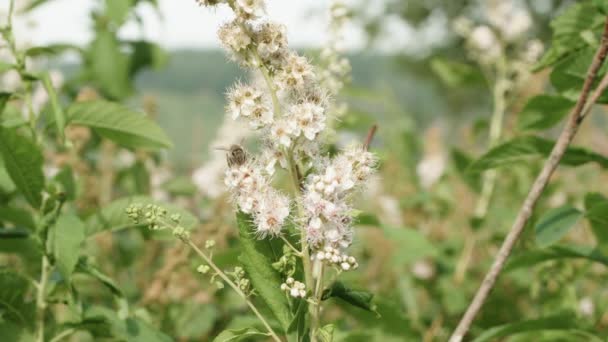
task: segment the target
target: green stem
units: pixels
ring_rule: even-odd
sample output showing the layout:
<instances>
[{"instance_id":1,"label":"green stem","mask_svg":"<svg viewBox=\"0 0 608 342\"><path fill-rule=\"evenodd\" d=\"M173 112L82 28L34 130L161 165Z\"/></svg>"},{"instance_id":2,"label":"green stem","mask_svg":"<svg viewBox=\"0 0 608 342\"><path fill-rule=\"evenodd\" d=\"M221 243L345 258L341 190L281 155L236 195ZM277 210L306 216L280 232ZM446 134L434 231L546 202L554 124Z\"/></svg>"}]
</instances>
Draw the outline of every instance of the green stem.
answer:
<instances>
[{"instance_id":1,"label":"green stem","mask_svg":"<svg viewBox=\"0 0 608 342\"><path fill-rule=\"evenodd\" d=\"M236 291L238 295L242 298L268 331L268 332L273 339L278 342L281 342L281 340L271 327L267 321L264 317L258 310L255 306L248 298L246 294L213 262L212 259L196 246L190 239L185 240L186 244L196 252L216 273L221 278L232 288Z\"/></svg>"},{"instance_id":2,"label":"green stem","mask_svg":"<svg viewBox=\"0 0 608 342\"><path fill-rule=\"evenodd\" d=\"M36 301L37 314L36 319L37 325L36 342L44 342L45 331L45 316L47 304L46 301L46 288L48 280L48 275L50 268L50 264L47 256L43 253L41 264L41 273L37 288Z\"/></svg>"},{"instance_id":3,"label":"green stem","mask_svg":"<svg viewBox=\"0 0 608 342\"><path fill-rule=\"evenodd\" d=\"M505 82L507 82L506 75L506 61L502 58L498 61L497 68L497 75L493 89L493 104L494 108L490 123L489 138L489 149L493 148L499 143L503 128L504 117L507 105L505 96L506 94ZM497 178L497 170L489 170L483 173L482 187L481 194L474 211L475 218L483 218L486 216Z\"/></svg>"},{"instance_id":4,"label":"green stem","mask_svg":"<svg viewBox=\"0 0 608 342\"><path fill-rule=\"evenodd\" d=\"M77 330L73 329L69 328L71 329L67 329L58 334L49 341L51 342L58 342L72 334Z\"/></svg>"}]
</instances>

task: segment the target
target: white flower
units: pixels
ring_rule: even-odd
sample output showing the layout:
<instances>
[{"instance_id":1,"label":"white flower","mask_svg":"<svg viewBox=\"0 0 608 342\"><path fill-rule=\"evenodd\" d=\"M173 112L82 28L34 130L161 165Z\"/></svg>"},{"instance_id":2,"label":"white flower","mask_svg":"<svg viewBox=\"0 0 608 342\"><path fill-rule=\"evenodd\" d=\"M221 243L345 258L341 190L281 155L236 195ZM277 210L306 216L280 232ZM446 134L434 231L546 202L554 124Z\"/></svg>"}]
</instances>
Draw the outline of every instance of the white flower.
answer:
<instances>
[{"instance_id":1,"label":"white flower","mask_svg":"<svg viewBox=\"0 0 608 342\"><path fill-rule=\"evenodd\" d=\"M305 57L299 56L295 53L291 53L286 57L281 70L277 76L280 88L284 90L301 90L306 84L314 79L314 73L312 67Z\"/></svg>"},{"instance_id":2,"label":"white flower","mask_svg":"<svg viewBox=\"0 0 608 342\"><path fill-rule=\"evenodd\" d=\"M470 36L470 41L473 46L481 52L491 54L489 55L495 56L499 50L499 44L497 39L493 31L487 26L482 25L473 29Z\"/></svg>"},{"instance_id":3,"label":"white flower","mask_svg":"<svg viewBox=\"0 0 608 342\"><path fill-rule=\"evenodd\" d=\"M241 117L247 118L251 127L255 129L265 127L273 122L273 113L267 101L260 90L248 85L237 84L229 90L227 97L228 97L227 113L234 119Z\"/></svg>"},{"instance_id":4,"label":"white flower","mask_svg":"<svg viewBox=\"0 0 608 342\"><path fill-rule=\"evenodd\" d=\"M289 216L290 208L290 202L289 198L275 191L269 190L261 197L260 202L254 215L254 221L256 225L257 232L262 238L268 235L277 236L279 235L287 217Z\"/></svg>"},{"instance_id":5,"label":"white flower","mask_svg":"<svg viewBox=\"0 0 608 342\"><path fill-rule=\"evenodd\" d=\"M270 62L272 64L276 66L277 62L281 62L284 57L281 52L283 52L287 45L287 38L285 33L286 29L284 25L273 23L262 23L256 32L255 39L257 43L257 49L258 53L261 58Z\"/></svg>"},{"instance_id":6,"label":"white flower","mask_svg":"<svg viewBox=\"0 0 608 342\"><path fill-rule=\"evenodd\" d=\"M288 163L287 158L282 150L278 148L267 148L263 150L261 159L264 166L265 170L269 175L274 175L276 165L278 161L278 163L282 168L287 169L288 167Z\"/></svg>"},{"instance_id":7,"label":"white flower","mask_svg":"<svg viewBox=\"0 0 608 342\"><path fill-rule=\"evenodd\" d=\"M285 283L281 284L280 288L291 296L297 298L299 297L302 298L306 297L306 287L304 283L297 281L291 277L287 278L287 279Z\"/></svg>"},{"instance_id":8,"label":"white flower","mask_svg":"<svg viewBox=\"0 0 608 342\"><path fill-rule=\"evenodd\" d=\"M513 41L520 37L524 33L530 29L532 22L530 16L526 10L515 5L510 1L500 1L490 7L487 12L487 16L489 23L497 29L505 40L509 41Z\"/></svg>"},{"instance_id":9,"label":"white flower","mask_svg":"<svg viewBox=\"0 0 608 342\"><path fill-rule=\"evenodd\" d=\"M250 45L252 41L249 35L238 22L233 21L223 25L219 30L218 35L222 43L230 52L234 53L238 53L246 49Z\"/></svg>"},{"instance_id":10,"label":"white flower","mask_svg":"<svg viewBox=\"0 0 608 342\"><path fill-rule=\"evenodd\" d=\"M325 110L323 107L311 102L306 102L294 105L290 108L289 115L290 119L295 122L295 136L299 136L301 133L309 140L314 140L318 133L325 129L325 120L326 122Z\"/></svg>"},{"instance_id":11,"label":"white flower","mask_svg":"<svg viewBox=\"0 0 608 342\"><path fill-rule=\"evenodd\" d=\"M264 0L236 0L235 2L237 10L237 14L242 15L244 14L247 18L255 17L256 16L263 11L264 7Z\"/></svg>"},{"instance_id":12,"label":"white flower","mask_svg":"<svg viewBox=\"0 0 608 342\"><path fill-rule=\"evenodd\" d=\"M282 119L275 122L271 127L271 131L270 131L272 139L277 142L281 145L285 147L290 147L292 142L292 137L296 130L295 123L289 120Z\"/></svg>"}]
</instances>

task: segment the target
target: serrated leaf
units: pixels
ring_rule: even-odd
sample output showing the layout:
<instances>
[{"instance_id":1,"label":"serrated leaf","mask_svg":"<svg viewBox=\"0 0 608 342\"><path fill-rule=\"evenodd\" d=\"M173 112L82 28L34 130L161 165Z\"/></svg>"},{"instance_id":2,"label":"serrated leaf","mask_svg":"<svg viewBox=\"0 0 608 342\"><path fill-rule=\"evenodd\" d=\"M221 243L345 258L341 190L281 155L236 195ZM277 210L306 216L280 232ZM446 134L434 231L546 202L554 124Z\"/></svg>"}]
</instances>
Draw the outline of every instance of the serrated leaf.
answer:
<instances>
[{"instance_id":1,"label":"serrated leaf","mask_svg":"<svg viewBox=\"0 0 608 342\"><path fill-rule=\"evenodd\" d=\"M329 288L324 290L322 296L322 300L326 300L333 297L338 298L354 306L370 312L375 312L376 310L375 306L372 302L373 294L366 291L356 290L351 289L346 286L341 282L337 281L332 284Z\"/></svg>"},{"instance_id":2,"label":"serrated leaf","mask_svg":"<svg viewBox=\"0 0 608 342\"><path fill-rule=\"evenodd\" d=\"M272 263L278 260L278 253L281 253L283 247L272 245L268 239L261 240L256 238L251 216L240 212L237 215L237 222L239 233L242 252L239 259L247 272L252 284L259 296L267 305L284 330L287 331L293 318L290 312L288 303L285 294L280 290L281 280L279 273L272 267Z\"/></svg>"},{"instance_id":3,"label":"serrated leaf","mask_svg":"<svg viewBox=\"0 0 608 342\"><path fill-rule=\"evenodd\" d=\"M604 18L590 2L582 2L572 4L553 20L550 25L553 30L552 43L550 47L538 63L534 66L534 70L538 70L553 65L569 54L579 50L588 44L582 37L583 33L590 30L595 32L596 36L601 29Z\"/></svg>"},{"instance_id":4,"label":"serrated leaf","mask_svg":"<svg viewBox=\"0 0 608 342\"><path fill-rule=\"evenodd\" d=\"M480 173L486 170L508 166L511 166L516 163L521 163L547 156L549 155L555 143L550 140L534 136L522 136L511 140L495 147L483 155L469 166L467 172L474 173ZM592 162L598 163L602 168L608 168L608 158L584 148L576 147L569 147L560 162L565 165L572 166L577 166Z\"/></svg>"},{"instance_id":5,"label":"serrated leaf","mask_svg":"<svg viewBox=\"0 0 608 342\"><path fill-rule=\"evenodd\" d=\"M494 341L504 337L534 331L561 330L574 330L578 328L578 324L576 317L573 313L563 313L536 319L533 319L510 323L491 328L487 330L475 339L472 342L476 342Z\"/></svg>"},{"instance_id":6,"label":"serrated leaf","mask_svg":"<svg viewBox=\"0 0 608 342\"><path fill-rule=\"evenodd\" d=\"M68 120L69 124L81 125L90 127L102 136L124 146L135 148L154 149L168 148L172 147L172 143L166 134L156 123L145 116L124 106L115 103L104 101L88 101L73 104L68 110Z\"/></svg>"},{"instance_id":7,"label":"serrated leaf","mask_svg":"<svg viewBox=\"0 0 608 342\"><path fill-rule=\"evenodd\" d=\"M146 196L131 196L115 200L91 216L86 221L86 227L87 237L102 231L113 231L128 228L136 227L125 213L125 209L131 204L139 204L144 205L151 204L160 205L172 213L177 213L181 215L181 226L188 230L192 230L197 226L199 222L197 218L186 210L174 205L156 201ZM144 225L139 226L144 228Z\"/></svg>"},{"instance_id":8,"label":"serrated leaf","mask_svg":"<svg viewBox=\"0 0 608 342\"><path fill-rule=\"evenodd\" d=\"M540 95L532 98L528 101L518 116L517 127L521 130L542 130L550 128L559 123L569 112L574 105L575 102L558 95Z\"/></svg>"},{"instance_id":9,"label":"serrated leaf","mask_svg":"<svg viewBox=\"0 0 608 342\"><path fill-rule=\"evenodd\" d=\"M240 341L256 337L268 336L267 334L263 333L256 329L252 328L246 328L242 329L225 330L218 335L212 342L233 342Z\"/></svg>"},{"instance_id":10,"label":"serrated leaf","mask_svg":"<svg viewBox=\"0 0 608 342\"><path fill-rule=\"evenodd\" d=\"M27 327L32 328L35 314L35 307L33 303L26 301L27 295L31 284L29 280L21 275L13 271L4 268L0 268L0 313L1 321L6 321L15 323Z\"/></svg>"},{"instance_id":11,"label":"serrated leaf","mask_svg":"<svg viewBox=\"0 0 608 342\"><path fill-rule=\"evenodd\" d=\"M608 251L608 198L598 193L588 193L585 197L584 201L585 205L585 216L589 222L592 230L596 238L599 247L604 251Z\"/></svg>"},{"instance_id":12,"label":"serrated leaf","mask_svg":"<svg viewBox=\"0 0 608 342\"><path fill-rule=\"evenodd\" d=\"M89 64L90 78L106 97L115 100L124 100L132 94L133 90L132 84L129 78L129 58L121 50L120 44L113 32L105 31L98 31L97 35L88 50L87 60Z\"/></svg>"},{"instance_id":13,"label":"serrated leaf","mask_svg":"<svg viewBox=\"0 0 608 342\"><path fill-rule=\"evenodd\" d=\"M543 249L528 251L512 257L505 268L506 271L509 271L521 268L526 268L546 261L564 259L585 259L608 266L608 256L602 254L600 251L593 247L585 246L559 245Z\"/></svg>"},{"instance_id":14,"label":"serrated leaf","mask_svg":"<svg viewBox=\"0 0 608 342\"><path fill-rule=\"evenodd\" d=\"M579 220L583 217L583 212L569 205L564 205L564 206L550 210L541 216L535 227L535 239L538 246L542 248L547 247L560 240L570 229L574 227Z\"/></svg>"},{"instance_id":15,"label":"serrated leaf","mask_svg":"<svg viewBox=\"0 0 608 342\"><path fill-rule=\"evenodd\" d=\"M42 153L36 144L27 138L18 134L15 129L9 129L0 127L0 153L4 162L5 167L12 180L17 187L29 203L35 208L39 208L42 201L42 197L41 193L44 187L44 177L42 169L43 163L43 158Z\"/></svg>"},{"instance_id":16,"label":"serrated leaf","mask_svg":"<svg viewBox=\"0 0 608 342\"><path fill-rule=\"evenodd\" d=\"M53 250L55 258L55 262L60 272L65 279L70 279L71 275L75 268L79 258L82 244L85 238L85 227L82 221L77 217L73 215L60 215L53 228Z\"/></svg>"}]
</instances>

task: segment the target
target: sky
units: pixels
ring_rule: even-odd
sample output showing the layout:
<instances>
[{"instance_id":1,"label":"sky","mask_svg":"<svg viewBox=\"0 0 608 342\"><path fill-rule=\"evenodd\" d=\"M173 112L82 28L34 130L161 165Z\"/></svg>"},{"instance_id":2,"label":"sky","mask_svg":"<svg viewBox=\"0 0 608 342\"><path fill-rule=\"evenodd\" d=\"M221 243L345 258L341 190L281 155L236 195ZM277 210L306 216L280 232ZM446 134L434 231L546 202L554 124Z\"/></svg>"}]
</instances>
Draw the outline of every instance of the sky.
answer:
<instances>
[{"instance_id":1,"label":"sky","mask_svg":"<svg viewBox=\"0 0 608 342\"><path fill-rule=\"evenodd\" d=\"M157 42L170 49L189 48L210 48L220 46L216 35L217 27L231 18L230 10L226 8L211 9L200 7L192 0L159 0L162 18L148 5L139 6L138 12L146 21L144 37ZM25 38L30 44L39 45L62 42L84 44L90 40L92 36L90 29L91 23L89 16L91 9L100 4L100 0L49 0L47 4L42 5L26 16L18 17L15 22L18 38ZM327 25L327 8L330 1L326 0L267 0L267 12L272 20L286 24L290 44L295 47L321 46L325 41L325 33ZM345 48L354 49L362 46L364 41L362 31L351 25L345 32ZM135 38L143 35L134 23L123 28L119 34L124 38ZM0 12L7 13L9 0L0 0Z\"/></svg>"}]
</instances>

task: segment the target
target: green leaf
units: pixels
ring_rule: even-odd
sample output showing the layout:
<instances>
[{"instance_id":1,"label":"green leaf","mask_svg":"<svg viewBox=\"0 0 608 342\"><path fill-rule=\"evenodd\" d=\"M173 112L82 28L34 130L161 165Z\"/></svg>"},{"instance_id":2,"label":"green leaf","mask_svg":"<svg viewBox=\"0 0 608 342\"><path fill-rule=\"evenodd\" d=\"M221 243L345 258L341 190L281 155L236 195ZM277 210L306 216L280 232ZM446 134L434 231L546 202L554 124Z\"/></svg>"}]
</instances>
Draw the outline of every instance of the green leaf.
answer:
<instances>
[{"instance_id":1,"label":"green leaf","mask_svg":"<svg viewBox=\"0 0 608 342\"><path fill-rule=\"evenodd\" d=\"M564 205L562 207L551 209L541 217L535 227L535 239L538 246L542 248L550 246L561 239L583 216L583 212L569 205Z\"/></svg>"},{"instance_id":2,"label":"green leaf","mask_svg":"<svg viewBox=\"0 0 608 342\"><path fill-rule=\"evenodd\" d=\"M333 324L329 324L324 326L317 331L317 336L320 342L333 342L334 329L334 325Z\"/></svg>"},{"instance_id":3,"label":"green leaf","mask_svg":"<svg viewBox=\"0 0 608 342\"><path fill-rule=\"evenodd\" d=\"M58 134L61 141L64 141L64 131L66 123L65 115L63 109L60 104L58 99L57 94L53 85L49 74L48 73L43 76L43 83L46 90L49 95L51 105L53 112Z\"/></svg>"},{"instance_id":4,"label":"green leaf","mask_svg":"<svg viewBox=\"0 0 608 342\"><path fill-rule=\"evenodd\" d=\"M478 174L474 174L467 172L468 167L470 166L473 161L473 158L460 149L454 148L451 154L453 162L457 172L462 178L465 183L474 191L478 193L481 191L481 178Z\"/></svg>"},{"instance_id":5,"label":"green leaf","mask_svg":"<svg viewBox=\"0 0 608 342\"><path fill-rule=\"evenodd\" d=\"M305 299L301 299L297 301L297 308L294 315L293 319L288 328L287 332L289 341L297 341L295 342L303 341L308 331L307 325L308 323L307 316L308 318L308 303Z\"/></svg>"},{"instance_id":6,"label":"green leaf","mask_svg":"<svg viewBox=\"0 0 608 342\"><path fill-rule=\"evenodd\" d=\"M268 239L261 240L256 238L251 216L240 212L237 215L237 222L239 233L242 252L239 259L247 272L252 284L259 296L268 306L285 331L289 328L292 318L285 294L280 290L281 280L279 273L272 267L272 263L278 260L278 257L282 250L279 246L273 246Z\"/></svg>"},{"instance_id":7,"label":"green leaf","mask_svg":"<svg viewBox=\"0 0 608 342\"><path fill-rule=\"evenodd\" d=\"M181 224L186 230L191 230L198 226L199 220L193 215L187 211L175 205L159 202L145 196L132 196L119 199L109 204L87 219L86 224L86 235L89 236L102 231L114 231L129 228L136 227L125 213L125 209L131 204L135 203L144 205L151 204L160 205L172 213L177 213L181 215ZM142 227L145 225L139 225Z\"/></svg>"},{"instance_id":8,"label":"green leaf","mask_svg":"<svg viewBox=\"0 0 608 342\"><path fill-rule=\"evenodd\" d=\"M509 271L521 268L527 268L540 263L552 260L565 259L585 259L608 266L608 256L604 255L594 247L565 245L560 245L547 248L529 251L522 253L511 258L505 269L505 270Z\"/></svg>"},{"instance_id":9,"label":"green leaf","mask_svg":"<svg viewBox=\"0 0 608 342\"><path fill-rule=\"evenodd\" d=\"M129 78L129 58L121 51L121 47L119 42L113 33L108 31L98 31L95 39L89 48L87 58L90 74L90 78L99 89L105 96L114 100L124 100L132 94L133 90L132 84ZM115 2L120 2L120 0L116 0Z\"/></svg>"},{"instance_id":10,"label":"green leaf","mask_svg":"<svg viewBox=\"0 0 608 342\"><path fill-rule=\"evenodd\" d=\"M575 102L558 95L540 95L532 98L528 101L518 116L518 120L517 125L519 130L541 130L550 128L559 123L568 113L574 105Z\"/></svg>"},{"instance_id":11,"label":"green leaf","mask_svg":"<svg viewBox=\"0 0 608 342\"><path fill-rule=\"evenodd\" d=\"M140 70L150 67L157 70L163 67L167 64L169 58L167 53L157 44L145 41L135 41L129 43L133 51L130 61L129 75L134 78Z\"/></svg>"},{"instance_id":12,"label":"green leaf","mask_svg":"<svg viewBox=\"0 0 608 342\"><path fill-rule=\"evenodd\" d=\"M2 115L4 111L4 109L8 101L12 95L12 93L4 92L0 92L0 118L2 118ZM2 72L0 69L0 73ZM4 120L5 119L1 120L4 121Z\"/></svg>"},{"instance_id":13,"label":"green leaf","mask_svg":"<svg viewBox=\"0 0 608 342\"><path fill-rule=\"evenodd\" d=\"M326 300L333 297L338 298L354 306L370 312L376 312L376 306L372 302L373 296L374 295L366 291L354 290L347 287L341 282L337 281L338 282L333 283L329 288L324 290L322 296L322 300Z\"/></svg>"},{"instance_id":14,"label":"green leaf","mask_svg":"<svg viewBox=\"0 0 608 342\"><path fill-rule=\"evenodd\" d=\"M527 320L506 324L491 328L487 330L475 339L472 341L475 342L496 341L503 337L510 336L526 332L536 331L557 330L574 330L578 328L578 324L576 317L573 313L563 313L542 318Z\"/></svg>"},{"instance_id":15,"label":"green leaf","mask_svg":"<svg viewBox=\"0 0 608 342\"><path fill-rule=\"evenodd\" d=\"M393 266L399 269L425 257L437 257L439 254L438 250L422 233L416 230L404 227L398 228L385 226L383 229L385 235L394 247L393 254Z\"/></svg>"},{"instance_id":16,"label":"green leaf","mask_svg":"<svg viewBox=\"0 0 608 342\"><path fill-rule=\"evenodd\" d=\"M116 27L120 26L125 22L128 17L130 11L135 2L134 0L106 0L106 14L113 22Z\"/></svg>"},{"instance_id":17,"label":"green leaf","mask_svg":"<svg viewBox=\"0 0 608 342\"><path fill-rule=\"evenodd\" d=\"M377 216L371 213L355 210L353 213L353 224L357 225L370 226L381 226L381 222Z\"/></svg>"},{"instance_id":18,"label":"green leaf","mask_svg":"<svg viewBox=\"0 0 608 342\"><path fill-rule=\"evenodd\" d=\"M608 252L608 198L598 193L588 193L585 197L584 201L585 205L585 216L589 222L592 230L596 238L599 248L603 251Z\"/></svg>"},{"instance_id":19,"label":"green leaf","mask_svg":"<svg viewBox=\"0 0 608 342\"><path fill-rule=\"evenodd\" d=\"M135 342L168 342L173 340L171 338L144 321L138 318L130 317L123 320L118 317L114 311L98 306L94 306L88 308L83 315L83 320L76 324L70 325L75 328L88 330L92 333L94 337L114 337L124 341Z\"/></svg>"},{"instance_id":20,"label":"green leaf","mask_svg":"<svg viewBox=\"0 0 608 342\"><path fill-rule=\"evenodd\" d=\"M0 321L0 341L21 342L34 342L35 338L34 333L21 324L19 324L7 321Z\"/></svg>"},{"instance_id":21,"label":"green leaf","mask_svg":"<svg viewBox=\"0 0 608 342\"><path fill-rule=\"evenodd\" d=\"M481 82L483 78L479 70L468 64L453 61L441 58L433 58L430 63L431 69L444 83L446 86L453 87L465 86Z\"/></svg>"},{"instance_id":22,"label":"green leaf","mask_svg":"<svg viewBox=\"0 0 608 342\"><path fill-rule=\"evenodd\" d=\"M4 112L1 113L0 118L0 126L7 128L13 128L23 126L29 123L28 122L27 119L23 117L21 110L16 106L12 104L7 103L4 107Z\"/></svg>"},{"instance_id":23,"label":"green leaf","mask_svg":"<svg viewBox=\"0 0 608 342\"><path fill-rule=\"evenodd\" d=\"M192 196L197 193L197 188L189 177L183 177L179 177L173 178L168 181L162 185L162 188L169 192L171 194L177 196Z\"/></svg>"},{"instance_id":24,"label":"green leaf","mask_svg":"<svg viewBox=\"0 0 608 342\"><path fill-rule=\"evenodd\" d=\"M68 51L73 50L77 52L83 52L78 46L70 44L52 44L45 46L37 46L30 48L25 51L25 55L29 57L52 56L58 55Z\"/></svg>"},{"instance_id":25,"label":"green leaf","mask_svg":"<svg viewBox=\"0 0 608 342\"><path fill-rule=\"evenodd\" d=\"M580 2L571 5L552 21L550 25L553 30L552 45L533 69L538 70L553 65L571 53L576 52L588 45L588 42L582 38L585 33L592 31L598 37L598 31L601 30L604 18L590 2Z\"/></svg>"},{"instance_id":26,"label":"green leaf","mask_svg":"<svg viewBox=\"0 0 608 342\"><path fill-rule=\"evenodd\" d=\"M511 166L516 163L521 163L547 156L549 155L555 143L550 140L534 136L521 136L497 146L486 153L470 165L467 172L474 173L480 173L486 170L508 166ZM570 166L577 166L592 162L598 163L602 168L608 168L608 159L601 155L580 147L569 147L561 161L562 164Z\"/></svg>"},{"instance_id":27,"label":"green leaf","mask_svg":"<svg viewBox=\"0 0 608 342\"><path fill-rule=\"evenodd\" d=\"M69 279L77 264L80 254L82 244L85 238L85 227L82 221L77 217L73 215L60 215L57 221L53 228L53 250L56 264L60 272L65 279Z\"/></svg>"},{"instance_id":28,"label":"green leaf","mask_svg":"<svg viewBox=\"0 0 608 342\"><path fill-rule=\"evenodd\" d=\"M252 328L245 328L241 329L225 330L218 335L212 342L233 342L245 340L249 340L250 338L257 337L268 336L268 334L260 332L259 330Z\"/></svg>"},{"instance_id":29,"label":"green leaf","mask_svg":"<svg viewBox=\"0 0 608 342\"><path fill-rule=\"evenodd\" d=\"M204 305L194 302L186 302L179 305L173 305L169 310L169 315L170 315L174 325L175 337L181 340L203 340L205 336L212 332L217 319L221 318L218 310L214 305L208 304Z\"/></svg>"},{"instance_id":30,"label":"green leaf","mask_svg":"<svg viewBox=\"0 0 608 342\"><path fill-rule=\"evenodd\" d=\"M42 153L36 144L30 140L18 134L15 129L9 129L0 127L0 153L4 161L4 165L14 183L29 203L35 208L39 208L42 201L42 197L41 193L44 187L44 177L42 169L43 163L43 158Z\"/></svg>"},{"instance_id":31,"label":"green leaf","mask_svg":"<svg viewBox=\"0 0 608 342\"><path fill-rule=\"evenodd\" d=\"M31 282L19 274L5 268L0 268L0 318L0 322L5 321L12 322L29 328L33 328L33 324L35 312L35 304L26 301Z\"/></svg>"},{"instance_id":32,"label":"green leaf","mask_svg":"<svg viewBox=\"0 0 608 342\"><path fill-rule=\"evenodd\" d=\"M123 297L122 291L117 285L114 280L107 275L102 272L96 267L90 263L86 258L80 258L76 266L75 272L89 275L101 282L107 288L116 296Z\"/></svg>"},{"instance_id":33,"label":"green leaf","mask_svg":"<svg viewBox=\"0 0 608 342\"><path fill-rule=\"evenodd\" d=\"M0 222L9 222L13 224L18 227L22 227L27 228L30 230L34 230L36 226L34 219L29 211L23 209L6 206L2 206L0 209Z\"/></svg>"},{"instance_id":34,"label":"green leaf","mask_svg":"<svg viewBox=\"0 0 608 342\"><path fill-rule=\"evenodd\" d=\"M104 101L88 101L73 104L68 110L68 117L69 124L84 125L92 128L100 135L113 141L121 145L134 148L155 149L167 148L172 147L172 143L166 134L156 123L145 116L126 107L115 103Z\"/></svg>"}]
</instances>

